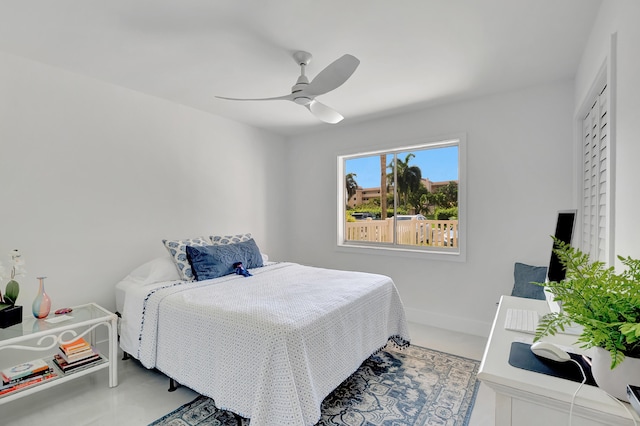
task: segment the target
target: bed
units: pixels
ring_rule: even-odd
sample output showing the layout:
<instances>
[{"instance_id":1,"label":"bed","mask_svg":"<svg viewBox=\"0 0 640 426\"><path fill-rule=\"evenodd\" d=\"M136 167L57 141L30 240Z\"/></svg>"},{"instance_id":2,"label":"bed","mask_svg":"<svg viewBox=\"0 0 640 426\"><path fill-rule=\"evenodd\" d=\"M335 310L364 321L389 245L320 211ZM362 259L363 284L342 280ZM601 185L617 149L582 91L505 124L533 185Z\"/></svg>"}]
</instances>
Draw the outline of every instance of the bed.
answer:
<instances>
[{"instance_id":1,"label":"bed","mask_svg":"<svg viewBox=\"0 0 640 426\"><path fill-rule=\"evenodd\" d=\"M262 267L250 269L252 276L229 275L198 281L186 281L175 274L175 268L169 257L157 259L138 269L138 276L132 273L115 288L118 310L122 313L120 345L124 351L137 359L147 368L155 368L179 383L215 400L217 406L251 419L252 425L313 425L319 420L322 400L355 371L365 359L382 348L390 341L399 346L408 346L409 337L403 306L393 281L384 275L318 268L287 262L265 262Z\"/></svg>"}]
</instances>

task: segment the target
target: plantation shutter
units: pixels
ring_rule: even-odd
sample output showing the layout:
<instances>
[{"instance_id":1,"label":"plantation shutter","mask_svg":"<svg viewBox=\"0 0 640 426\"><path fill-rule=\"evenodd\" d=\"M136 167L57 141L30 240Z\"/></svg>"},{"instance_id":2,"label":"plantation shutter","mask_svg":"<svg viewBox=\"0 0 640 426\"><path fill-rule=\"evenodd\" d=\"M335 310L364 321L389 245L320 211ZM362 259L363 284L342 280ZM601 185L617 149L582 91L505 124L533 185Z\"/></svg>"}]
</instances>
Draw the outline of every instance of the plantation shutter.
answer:
<instances>
[{"instance_id":1,"label":"plantation shutter","mask_svg":"<svg viewBox=\"0 0 640 426\"><path fill-rule=\"evenodd\" d=\"M609 123L607 86L606 84L593 103L583 122L583 157L584 161L583 176L583 221L582 250L590 256L591 260L597 260L608 263L608 238L610 213L609 212L610 183L609 174L610 169L609 160Z\"/></svg>"}]
</instances>

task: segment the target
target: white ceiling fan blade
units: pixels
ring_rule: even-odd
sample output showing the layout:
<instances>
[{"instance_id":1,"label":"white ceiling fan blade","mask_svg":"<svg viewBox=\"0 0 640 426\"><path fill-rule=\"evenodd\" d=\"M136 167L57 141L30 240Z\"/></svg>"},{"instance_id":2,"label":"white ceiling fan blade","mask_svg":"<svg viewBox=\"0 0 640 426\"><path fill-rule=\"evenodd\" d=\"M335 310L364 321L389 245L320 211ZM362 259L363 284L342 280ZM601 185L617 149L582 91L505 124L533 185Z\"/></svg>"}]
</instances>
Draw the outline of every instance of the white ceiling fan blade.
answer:
<instances>
[{"instance_id":1,"label":"white ceiling fan blade","mask_svg":"<svg viewBox=\"0 0 640 426\"><path fill-rule=\"evenodd\" d=\"M345 54L322 70L309 84L305 91L316 96L326 93L335 89L342 85L354 72L360 63L358 59L349 54Z\"/></svg>"},{"instance_id":2,"label":"white ceiling fan blade","mask_svg":"<svg viewBox=\"0 0 640 426\"><path fill-rule=\"evenodd\" d=\"M253 98L249 99L245 98L234 98L218 96L215 96L216 98L228 100L243 101L254 101L275 100L291 100L291 102L294 98L293 94L288 94L290 95L279 96L281 97L259 98Z\"/></svg>"},{"instance_id":3,"label":"white ceiling fan blade","mask_svg":"<svg viewBox=\"0 0 640 426\"><path fill-rule=\"evenodd\" d=\"M314 100L309 103L305 105L309 111L322 121L332 124L336 124L345 118L340 114L331 108L315 100Z\"/></svg>"}]
</instances>

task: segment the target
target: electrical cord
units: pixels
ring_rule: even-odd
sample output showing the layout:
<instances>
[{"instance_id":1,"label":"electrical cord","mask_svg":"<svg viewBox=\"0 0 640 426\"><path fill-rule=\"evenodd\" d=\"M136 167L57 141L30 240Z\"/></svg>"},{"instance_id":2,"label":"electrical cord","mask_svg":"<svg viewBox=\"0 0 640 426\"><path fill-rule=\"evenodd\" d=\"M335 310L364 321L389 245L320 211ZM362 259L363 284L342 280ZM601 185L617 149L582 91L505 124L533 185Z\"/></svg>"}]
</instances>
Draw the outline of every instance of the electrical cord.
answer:
<instances>
[{"instance_id":1,"label":"electrical cord","mask_svg":"<svg viewBox=\"0 0 640 426\"><path fill-rule=\"evenodd\" d=\"M586 382L587 378L583 368L582 368L581 364L572 358L570 361L574 362L579 368L582 374L583 378L583 380L575 391L572 396L569 414L569 426L573 425L572 424L572 415L576 396L579 391Z\"/></svg>"},{"instance_id":2,"label":"electrical cord","mask_svg":"<svg viewBox=\"0 0 640 426\"><path fill-rule=\"evenodd\" d=\"M635 417L626 406L624 403L617 398L612 395L608 394L610 393L605 392L608 396L614 400L624 408L630 417L633 422L635 426L638 426L637 421L636 423Z\"/></svg>"},{"instance_id":3,"label":"electrical cord","mask_svg":"<svg viewBox=\"0 0 640 426\"><path fill-rule=\"evenodd\" d=\"M573 362L579 367L583 377L583 380L575 391L572 396L569 414L569 426L573 425L572 424L572 416L575 399L579 391L586 382L587 378L583 368L580 363L573 359L569 360ZM623 407L633 422L635 426L638 426L634 416L622 401L606 392L605 392L608 396L618 403L619 405Z\"/></svg>"}]
</instances>

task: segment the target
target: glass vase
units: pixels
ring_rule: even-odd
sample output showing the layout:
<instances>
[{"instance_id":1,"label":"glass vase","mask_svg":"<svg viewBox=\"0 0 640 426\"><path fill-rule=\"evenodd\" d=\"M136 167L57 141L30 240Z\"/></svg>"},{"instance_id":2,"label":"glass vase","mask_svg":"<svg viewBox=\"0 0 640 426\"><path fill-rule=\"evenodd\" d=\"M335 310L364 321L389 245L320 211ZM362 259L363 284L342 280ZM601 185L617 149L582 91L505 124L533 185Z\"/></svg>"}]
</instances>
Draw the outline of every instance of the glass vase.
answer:
<instances>
[{"instance_id":1,"label":"glass vase","mask_svg":"<svg viewBox=\"0 0 640 426\"><path fill-rule=\"evenodd\" d=\"M40 319L45 318L49 315L51 307L51 302L50 298L47 294L44 287L44 279L47 277L38 277L39 283L39 290L37 295L33 302L32 307L32 311L35 318Z\"/></svg>"}]
</instances>

